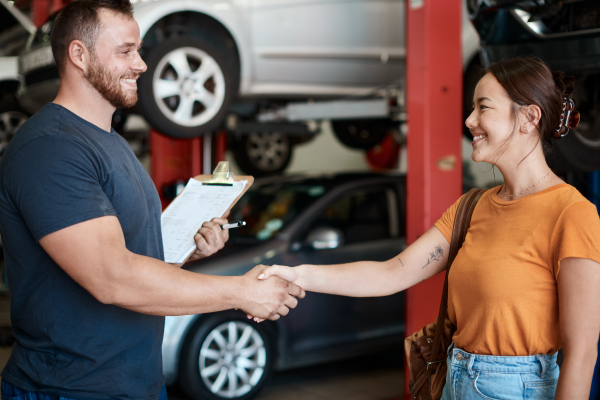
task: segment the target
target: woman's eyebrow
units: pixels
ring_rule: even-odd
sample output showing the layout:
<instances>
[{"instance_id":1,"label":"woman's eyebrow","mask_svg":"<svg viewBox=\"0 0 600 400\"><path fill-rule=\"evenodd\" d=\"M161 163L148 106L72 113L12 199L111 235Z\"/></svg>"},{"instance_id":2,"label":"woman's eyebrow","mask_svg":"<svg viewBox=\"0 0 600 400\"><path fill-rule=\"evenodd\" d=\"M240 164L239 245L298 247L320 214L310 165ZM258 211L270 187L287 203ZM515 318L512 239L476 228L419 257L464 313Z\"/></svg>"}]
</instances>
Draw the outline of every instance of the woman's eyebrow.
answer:
<instances>
[{"instance_id":1,"label":"woman's eyebrow","mask_svg":"<svg viewBox=\"0 0 600 400\"><path fill-rule=\"evenodd\" d=\"M490 98L486 97L481 97L476 100L476 103L481 103L483 101L493 101ZM475 102L473 102L472 105L473 108L475 106Z\"/></svg>"}]
</instances>

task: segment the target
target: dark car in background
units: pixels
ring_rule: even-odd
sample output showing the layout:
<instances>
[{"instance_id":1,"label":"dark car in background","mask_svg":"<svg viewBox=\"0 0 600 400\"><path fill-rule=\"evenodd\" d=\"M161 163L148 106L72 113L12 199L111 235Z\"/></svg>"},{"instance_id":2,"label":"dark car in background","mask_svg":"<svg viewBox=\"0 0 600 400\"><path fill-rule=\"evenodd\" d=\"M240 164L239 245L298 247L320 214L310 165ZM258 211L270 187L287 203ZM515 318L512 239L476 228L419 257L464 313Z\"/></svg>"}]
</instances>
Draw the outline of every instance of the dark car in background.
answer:
<instances>
[{"instance_id":1,"label":"dark car in background","mask_svg":"<svg viewBox=\"0 0 600 400\"><path fill-rule=\"evenodd\" d=\"M167 317L163 347L163 369L168 385L178 381L191 398L214 399L247 399L255 397L274 371L306 366L359 355L400 348L404 338L404 297L402 293L379 298L354 298L313 293L308 294L289 315L274 322L268 321L258 324L250 320L240 310L200 315ZM329 264L366 260L386 261L405 249L405 176L364 173L315 176L291 176L258 179L232 210L229 219L247 221L247 226L230 231L230 239L225 248L214 256L183 267L198 273L220 275L241 275L258 264L272 265Z\"/></svg>"},{"instance_id":2,"label":"dark car in background","mask_svg":"<svg viewBox=\"0 0 600 400\"><path fill-rule=\"evenodd\" d=\"M565 167L573 171L589 171L600 170L600 0L528 0L524 1L506 0L465 0L473 23L481 38L481 59L483 67L506 58L525 55L537 55L544 59L552 70L559 70L576 77L576 85L573 97L581 114L581 121L578 127L563 139L556 141L555 147ZM473 81L467 90L472 92L477 81Z\"/></svg>"}]
</instances>

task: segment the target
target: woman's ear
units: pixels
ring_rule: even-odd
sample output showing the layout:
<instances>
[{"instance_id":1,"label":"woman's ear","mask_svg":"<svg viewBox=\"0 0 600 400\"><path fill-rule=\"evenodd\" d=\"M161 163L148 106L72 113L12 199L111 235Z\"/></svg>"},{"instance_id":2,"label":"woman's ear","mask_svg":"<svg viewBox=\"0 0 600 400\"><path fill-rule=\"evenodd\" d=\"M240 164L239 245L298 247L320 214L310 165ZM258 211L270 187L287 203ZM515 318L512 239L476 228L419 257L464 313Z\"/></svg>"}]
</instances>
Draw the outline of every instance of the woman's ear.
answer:
<instances>
[{"instance_id":1,"label":"woman's ear","mask_svg":"<svg viewBox=\"0 0 600 400\"><path fill-rule=\"evenodd\" d=\"M542 113L540 107L536 105L530 105L525 107L521 110L523 118L521 128L524 133L528 133L532 132L535 128L539 128L539 122L541 118Z\"/></svg>"}]
</instances>

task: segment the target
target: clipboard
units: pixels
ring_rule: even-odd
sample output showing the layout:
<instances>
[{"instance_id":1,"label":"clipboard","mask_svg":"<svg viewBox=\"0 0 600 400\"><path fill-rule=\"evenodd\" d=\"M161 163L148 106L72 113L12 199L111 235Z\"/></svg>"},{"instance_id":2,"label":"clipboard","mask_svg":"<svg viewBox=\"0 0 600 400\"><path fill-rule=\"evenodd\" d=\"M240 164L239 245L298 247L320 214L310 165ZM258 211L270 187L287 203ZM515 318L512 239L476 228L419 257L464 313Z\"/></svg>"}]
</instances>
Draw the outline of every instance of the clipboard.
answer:
<instances>
[{"instance_id":1,"label":"clipboard","mask_svg":"<svg viewBox=\"0 0 600 400\"><path fill-rule=\"evenodd\" d=\"M212 175L200 175L192 177L184 189L167 207L161 215L161 226L163 234L163 246L166 262L178 264L186 262L192 254L196 246L193 238L204 222L208 221L215 217L226 215L253 183L255 178L251 176L236 176L229 172L229 162L221 161L217 166Z\"/></svg>"}]
</instances>

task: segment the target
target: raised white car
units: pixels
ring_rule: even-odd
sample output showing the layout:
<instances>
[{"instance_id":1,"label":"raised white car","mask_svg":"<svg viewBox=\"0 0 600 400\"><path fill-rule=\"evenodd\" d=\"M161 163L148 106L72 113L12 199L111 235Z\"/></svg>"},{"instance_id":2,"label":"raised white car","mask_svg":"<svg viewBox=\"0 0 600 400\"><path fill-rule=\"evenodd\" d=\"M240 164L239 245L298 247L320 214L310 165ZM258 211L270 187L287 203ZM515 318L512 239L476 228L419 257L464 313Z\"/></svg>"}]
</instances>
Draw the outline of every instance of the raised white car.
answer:
<instances>
[{"instance_id":1,"label":"raised white car","mask_svg":"<svg viewBox=\"0 0 600 400\"><path fill-rule=\"evenodd\" d=\"M149 68L138 81L140 98L137 108L151 126L171 137L190 138L220 129L227 117L231 144L238 163L246 172L257 174L282 171L289 161L293 144L313 134L303 124L257 124L256 113L293 101L369 96L383 87L392 86L402 93L405 79L405 0L133 0L135 17L139 24L143 41L142 55ZM25 85L20 91L20 100L32 112L56 95L58 75L43 70L54 67L48 40L50 21L34 35L26 54L21 59L21 72L25 77ZM334 125L334 130L345 145L365 149L376 144L390 128L390 121L379 119L364 124L347 121ZM477 56L479 39L468 20L463 25L463 52L465 69Z\"/></svg>"}]
</instances>

